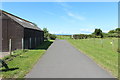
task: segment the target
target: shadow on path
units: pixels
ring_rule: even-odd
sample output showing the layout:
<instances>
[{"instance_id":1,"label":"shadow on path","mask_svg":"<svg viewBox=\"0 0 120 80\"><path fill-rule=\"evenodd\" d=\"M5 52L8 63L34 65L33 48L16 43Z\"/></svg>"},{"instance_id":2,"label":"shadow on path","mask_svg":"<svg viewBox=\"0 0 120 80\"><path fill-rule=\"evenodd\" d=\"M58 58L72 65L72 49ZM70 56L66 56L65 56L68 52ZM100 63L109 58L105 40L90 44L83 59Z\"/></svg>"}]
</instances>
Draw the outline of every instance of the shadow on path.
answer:
<instances>
[{"instance_id":1,"label":"shadow on path","mask_svg":"<svg viewBox=\"0 0 120 80\"><path fill-rule=\"evenodd\" d=\"M53 42L51 41L44 41L39 47L34 50L40 49L47 50L49 47Z\"/></svg>"}]
</instances>

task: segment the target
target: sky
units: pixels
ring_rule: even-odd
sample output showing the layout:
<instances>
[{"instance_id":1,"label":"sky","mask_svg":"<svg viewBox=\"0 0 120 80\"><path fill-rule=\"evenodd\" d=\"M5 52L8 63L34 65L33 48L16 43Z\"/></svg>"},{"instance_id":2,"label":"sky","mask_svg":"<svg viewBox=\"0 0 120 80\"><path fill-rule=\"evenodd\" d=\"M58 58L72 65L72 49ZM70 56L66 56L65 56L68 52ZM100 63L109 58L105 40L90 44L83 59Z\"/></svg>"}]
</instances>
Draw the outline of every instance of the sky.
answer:
<instances>
[{"instance_id":1,"label":"sky","mask_svg":"<svg viewBox=\"0 0 120 80\"><path fill-rule=\"evenodd\" d=\"M114 29L118 27L118 3L116 2L3 2L2 5L2 10L4 10L15 15L32 22L37 24L41 29L46 28L48 29L50 33L55 34L89 34L93 32L95 28L99 28L103 30L103 32L107 32L110 30Z\"/></svg>"}]
</instances>

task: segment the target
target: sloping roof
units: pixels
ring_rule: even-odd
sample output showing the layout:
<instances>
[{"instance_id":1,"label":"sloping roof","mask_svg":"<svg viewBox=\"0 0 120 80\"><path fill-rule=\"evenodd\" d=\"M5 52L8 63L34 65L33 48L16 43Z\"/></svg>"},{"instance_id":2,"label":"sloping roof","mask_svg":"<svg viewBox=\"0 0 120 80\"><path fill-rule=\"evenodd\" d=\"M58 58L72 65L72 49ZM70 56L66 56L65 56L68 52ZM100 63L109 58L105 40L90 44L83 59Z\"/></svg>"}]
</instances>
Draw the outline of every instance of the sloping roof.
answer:
<instances>
[{"instance_id":1,"label":"sloping roof","mask_svg":"<svg viewBox=\"0 0 120 80\"><path fill-rule=\"evenodd\" d=\"M43 31L33 23L31 22L16 16L2 10L2 14L4 14L10 18L15 21L21 25L25 28L33 29L41 31Z\"/></svg>"}]
</instances>

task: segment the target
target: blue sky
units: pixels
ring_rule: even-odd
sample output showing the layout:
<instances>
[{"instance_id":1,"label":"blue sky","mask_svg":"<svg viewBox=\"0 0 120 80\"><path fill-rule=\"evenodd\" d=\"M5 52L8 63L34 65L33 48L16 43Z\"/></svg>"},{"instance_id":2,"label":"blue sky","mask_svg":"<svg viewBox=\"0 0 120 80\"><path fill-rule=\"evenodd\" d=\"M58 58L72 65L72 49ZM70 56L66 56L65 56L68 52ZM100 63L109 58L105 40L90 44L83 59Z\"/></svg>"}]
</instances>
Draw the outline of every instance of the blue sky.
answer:
<instances>
[{"instance_id":1,"label":"blue sky","mask_svg":"<svg viewBox=\"0 0 120 80\"><path fill-rule=\"evenodd\" d=\"M48 28L49 32L55 34L72 34L83 33L88 34L93 32L95 28L100 28L104 31L102 32L106 32L112 29L114 29L118 27L118 3L116 2L4 2L6 3L2 3L2 9L8 12L25 19L35 23L42 29L45 27Z\"/></svg>"}]
</instances>

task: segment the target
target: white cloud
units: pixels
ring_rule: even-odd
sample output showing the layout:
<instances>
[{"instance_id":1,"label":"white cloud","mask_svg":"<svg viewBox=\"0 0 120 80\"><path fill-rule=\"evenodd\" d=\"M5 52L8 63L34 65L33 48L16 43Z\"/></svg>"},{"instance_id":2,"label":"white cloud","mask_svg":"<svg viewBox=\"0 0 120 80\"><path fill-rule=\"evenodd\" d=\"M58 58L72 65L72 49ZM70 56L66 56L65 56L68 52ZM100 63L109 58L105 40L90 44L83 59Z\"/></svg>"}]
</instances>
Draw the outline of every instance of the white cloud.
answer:
<instances>
[{"instance_id":1,"label":"white cloud","mask_svg":"<svg viewBox=\"0 0 120 80\"><path fill-rule=\"evenodd\" d=\"M81 16L80 14L76 14L72 12L72 6L71 6L68 4L64 2L59 2L57 3L63 7L63 9L67 15L68 16L73 18L74 19L81 20L81 21L85 20L85 17Z\"/></svg>"},{"instance_id":2,"label":"white cloud","mask_svg":"<svg viewBox=\"0 0 120 80\"><path fill-rule=\"evenodd\" d=\"M104 33L108 33L110 31L108 30L103 30Z\"/></svg>"},{"instance_id":3,"label":"white cloud","mask_svg":"<svg viewBox=\"0 0 120 80\"><path fill-rule=\"evenodd\" d=\"M95 30L93 29L80 29L80 31L86 31L93 32Z\"/></svg>"},{"instance_id":4,"label":"white cloud","mask_svg":"<svg viewBox=\"0 0 120 80\"><path fill-rule=\"evenodd\" d=\"M80 33L83 34L89 34L94 32L94 29L80 29Z\"/></svg>"},{"instance_id":5,"label":"white cloud","mask_svg":"<svg viewBox=\"0 0 120 80\"><path fill-rule=\"evenodd\" d=\"M71 6L65 2L61 2L61 0L60 1L59 3L58 1L58 4L65 8L71 8L73 6Z\"/></svg>"},{"instance_id":6,"label":"white cloud","mask_svg":"<svg viewBox=\"0 0 120 80\"><path fill-rule=\"evenodd\" d=\"M80 33L83 34L88 34L93 33L95 29L80 29ZM108 30L102 30L102 32L106 33L110 31Z\"/></svg>"},{"instance_id":7,"label":"white cloud","mask_svg":"<svg viewBox=\"0 0 120 80\"><path fill-rule=\"evenodd\" d=\"M55 34L73 34L71 33L62 31L58 31L56 32L50 31L50 33Z\"/></svg>"},{"instance_id":8,"label":"white cloud","mask_svg":"<svg viewBox=\"0 0 120 80\"><path fill-rule=\"evenodd\" d=\"M85 20L86 19L82 16L69 12L67 12L67 15L75 19L81 20Z\"/></svg>"}]
</instances>

